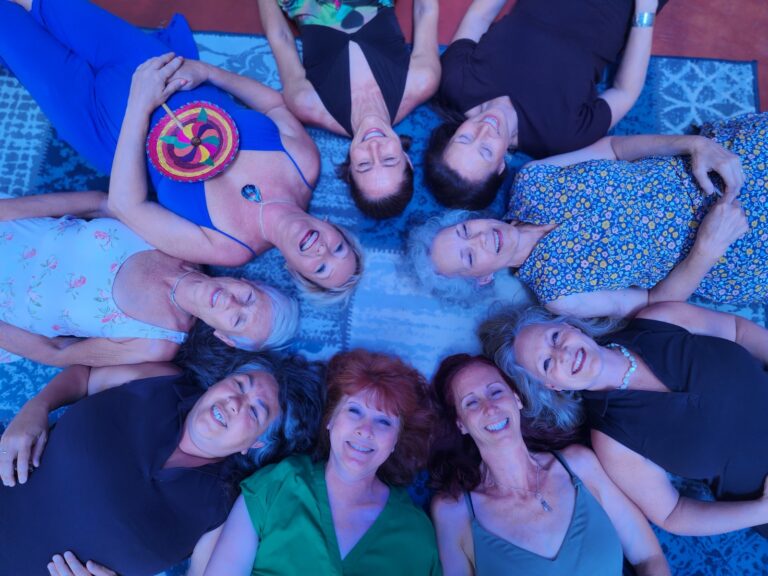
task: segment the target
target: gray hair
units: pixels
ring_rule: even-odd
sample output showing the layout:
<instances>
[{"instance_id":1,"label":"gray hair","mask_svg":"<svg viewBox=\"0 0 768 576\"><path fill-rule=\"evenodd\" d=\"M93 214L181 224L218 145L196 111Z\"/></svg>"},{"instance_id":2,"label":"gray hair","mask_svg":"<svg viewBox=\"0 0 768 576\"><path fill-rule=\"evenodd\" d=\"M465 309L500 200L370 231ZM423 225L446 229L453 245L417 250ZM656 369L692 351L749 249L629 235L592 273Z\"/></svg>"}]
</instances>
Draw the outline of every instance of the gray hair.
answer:
<instances>
[{"instance_id":1,"label":"gray hair","mask_svg":"<svg viewBox=\"0 0 768 576\"><path fill-rule=\"evenodd\" d=\"M574 430L583 423L584 415L579 393L571 391L555 391L546 387L519 364L515 356L514 343L521 331L528 326L540 324L568 324L577 328L593 339L618 329L618 322L608 319L582 319L561 315L554 315L542 307L536 306L517 308L506 306L492 311L492 315L482 323L478 330L485 354L493 359L497 366L509 377L515 381L524 404L523 414L538 423L537 427L553 427L566 431Z\"/></svg>"},{"instance_id":2,"label":"gray hair","mask_svg":"<svg viewBox=\"0 0 768 576\"><path fill-rule=\"evenodd\" d=\"M299 322L299 308L297 302L272 286L258 281L246 280L266 295L270 303L271 313L271 329L266 341L260 343L242 335L229 335L237 348L249 351L255 351L281 348L288 344L298 330Z\"/></svg>"},{"instance_id":3,"label":"gray hair","mask_svg":"<svg viewBox=\"0 0 768 576\"><path fill-rule=\"evenodd\" d=\"M473 219L485 217L483 214L464 210L451 210L430 218L422 224L413 228L408 237L406 258L409 270L416 278L420 285L431 294L437 297L448 301L460 303L468 300L477 294L478 289L488 289L490 285L480 285L474 278L456 277L448 277L438 273L431 258L433 241L438 233L445 228Z\"/></svg>"},{"instance_id":4,"label":"gray hair","mask_svg":"<svg viewBox=\"0 0 768 576\"><path fill-rule=\"evenodd\" d=\"M253 359L235 369L233 373L244 373L256 371L266 372L274 377L278 385L278 399L280 407L280 413L258 439L264 446L248 450L247 457L249 464L261 467L268 463L277 461L292 453L308 452L313 446L325 405L325 391L322 368L316 364L310 364L299 356L283 358L265 356Z\"/></svg>"},{"instance_id":5,"label":"gray hair","mask_svg":"<svg viewBox=\"0 0 768 576\"><path fill-rule=\"evenodd\" d=\"M294 280L299 291L314 302L323 305L329 305L346 302L361 278L364 267L364 254L362 246L357 238L346 229L336 224L331 224L348 244L355 258L356 264L354 273L339 287L331 288L324 287L312 280L304 276L289 266L288 271Z\"/></svg>"}]
</instances>

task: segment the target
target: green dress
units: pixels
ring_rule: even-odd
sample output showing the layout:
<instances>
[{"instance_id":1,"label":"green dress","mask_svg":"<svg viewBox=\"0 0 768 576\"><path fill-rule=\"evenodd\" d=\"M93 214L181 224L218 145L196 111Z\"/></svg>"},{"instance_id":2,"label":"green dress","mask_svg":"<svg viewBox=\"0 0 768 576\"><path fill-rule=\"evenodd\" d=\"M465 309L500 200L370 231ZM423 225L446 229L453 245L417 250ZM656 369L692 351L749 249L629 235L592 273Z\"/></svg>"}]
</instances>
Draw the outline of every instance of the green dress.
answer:
<instances>
[{"instance_id":1,"label":"green dress","mask_svg":"<svg viewBox=\"0 0 768 576\"><path fill-rule=\"evenodd\" d=\"M252 576L279 575L321 575L374 576L378 575L425 576L442 574L432 525L424 513L413 505L405 490L391 487L387 503L375 522L342 560L340 555L325 483L325 462L313 463L307 456L293 456L275 465L263 468L241 484L242 493L259 540L258 551L252 571Z\"/></svg>"}]
</instances>

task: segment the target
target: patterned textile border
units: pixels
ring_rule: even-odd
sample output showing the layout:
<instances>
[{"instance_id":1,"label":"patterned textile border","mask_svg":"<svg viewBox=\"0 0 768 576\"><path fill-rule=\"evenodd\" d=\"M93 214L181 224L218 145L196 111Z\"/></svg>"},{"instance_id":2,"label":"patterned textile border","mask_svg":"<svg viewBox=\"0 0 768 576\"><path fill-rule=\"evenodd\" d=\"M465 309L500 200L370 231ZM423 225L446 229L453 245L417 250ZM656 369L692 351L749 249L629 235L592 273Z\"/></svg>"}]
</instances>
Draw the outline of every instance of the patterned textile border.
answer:
<instances>
[{"instance_id":1,"label":"patterned textile border","mask_svg":"<svg viewBox=\"0 0 768 576\"><path fill-rule=\"evenodd\" d=\"M426 139L438 118L424 105L398 127L398 132L415 136L411 155L416 168L416 194L406 214L383 224L362 217L353 206L342 183L334 177L334 167L346 157L346 141L317 129L310 131L322 152L322 174L310 209L316 216L328 216L358 234L367 252L367 271L350 305L318 309L302 303L302 330L295 348L314 358L327 358L337 350L360 346L396 352L430 375L439 357L452 352L478 350L473 328L495 300L525 302L529 295L512 276L498 280L494 290L466 306L447 306L435 301L415 287L405 270L400 246L409 227L440 211L422 184L420 166ZM653 57L645 89L634 109L616 128L617 135L647 132L676 133L689 131L692 124L757 110L756 63L697 59ZM68 146L58 139L37 106L6 70L0 67L0 170L0 190L17 195L60 190L107 189L107 178L97 173ZM676 574L725 575L763 575L768 564L768 546L763 539L747 530L714 538L677 538L660 532L663 547ZM195 36L204 60L280 88L274 61L264 37L200 32ZM58 370L26 361L0 365L0 427ZM281 258L273 251L234 273L262 279L294 292ZM766 324L766 310L762 303L730 310ZM497 214L503 213L504 195L500 194L490 211ZM513 170L526 160L519 155L508 159ZM689 484L685 490L702 491L700 484ZM183 574L182 567L168 573Z\"/></svg>"}]
</instances>

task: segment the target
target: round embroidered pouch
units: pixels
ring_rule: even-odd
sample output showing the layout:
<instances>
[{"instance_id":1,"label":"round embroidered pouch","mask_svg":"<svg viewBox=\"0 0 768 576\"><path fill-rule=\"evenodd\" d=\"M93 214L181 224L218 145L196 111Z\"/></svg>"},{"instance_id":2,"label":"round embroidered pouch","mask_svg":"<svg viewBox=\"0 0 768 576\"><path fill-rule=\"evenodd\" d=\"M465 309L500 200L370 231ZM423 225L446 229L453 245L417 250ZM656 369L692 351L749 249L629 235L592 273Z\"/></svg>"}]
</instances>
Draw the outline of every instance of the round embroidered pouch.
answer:
<instances>
[{"instance_id":1,"label":"round embroidered pouch","mask_svg":"<svg viewBox=\"0 0 768 576\"><path fill-rule=\"evenodd\" d=\"M181 126L169 115L164 116L152 129L147 140L147 149L150 160L159 172L171 179L184 182L193 182L207 180L222 172L236 156L239 146L239 136L236 124L227 112L215 104L205 101L193 101L175 110L174 114Z\"/></svg>"}]
</instances>

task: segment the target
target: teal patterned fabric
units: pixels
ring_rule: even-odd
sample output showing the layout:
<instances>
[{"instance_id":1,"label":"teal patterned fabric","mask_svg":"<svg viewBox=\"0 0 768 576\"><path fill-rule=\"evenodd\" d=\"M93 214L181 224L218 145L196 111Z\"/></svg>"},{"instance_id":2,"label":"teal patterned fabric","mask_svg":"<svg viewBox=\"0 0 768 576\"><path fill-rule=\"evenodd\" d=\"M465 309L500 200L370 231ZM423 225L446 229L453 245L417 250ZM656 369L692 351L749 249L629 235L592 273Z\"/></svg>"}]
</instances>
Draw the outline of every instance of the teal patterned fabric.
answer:
<instances>
[{"instance_id":1,"label":"teal patterned fabric","mask_svg":"<svg viewBox=\"0 0 768 576\"><path fill-rule=\"evenodd\" d=\"M415 137L411 153L416 173L416 194L405 215L380 223L361 216L352 204L344 184L335 178L335 166L345 159L349 141L320 130L310 130L322 153L322 174L310 208L314 215L325 216L357 233L366 249L367 266L361 284L348 305L320 309L302 302L302 330L294 347L312 358L327 358L338 350L359 346L399 353L428 375L432 373L439 358L452 352L480 350L473 329L495 300L525 302L530 296L514 277L500 278L493 289L464 306L446 305L431 298L412 282L402 262L402 243L409 226L441 211L422 184L421 159L429 133L439 120L431 110L424 105L397 127L397 132ZM689 131L691 124L731 117L757 109L754 63L654 57L650 66L647 85L637 105L615 130L622 134L646 132L676 133ZM9 72L0 68L0 191L17 195L69 190L107 189L107 177L97 173L67 145L58 140L40 110ZM678 538L660 532L661 543L676 575L716 576L764 574L768 561L768 543L748 530L713 538ZM274 60L264 37L203 33L195 35L204 60L280 88ZM58 370L25 361L0 366L0 429ZM295 293L281 257L274 250L233 272L261 279ZM741 314L766 325L765 305L758 303L745 306L715 306L720 309ZM501 216L507 201L500 193L491 210ZM411 489L416 498L427 497L423 481ZM518 156L508 159L513 170L526 160ZM684 489L696 493L704 488L693 482ZM183 574L183 566L169 573Z\"/></svg>"}]
</instances>

